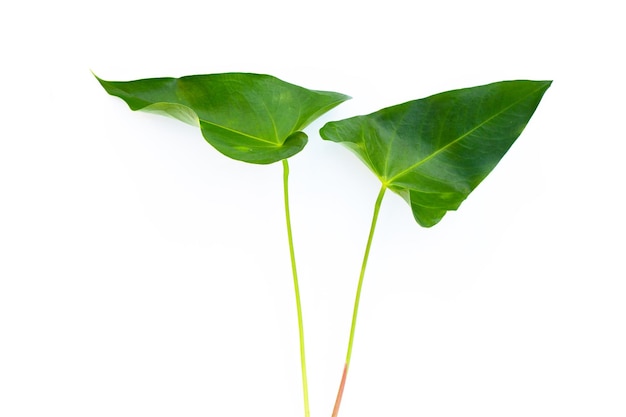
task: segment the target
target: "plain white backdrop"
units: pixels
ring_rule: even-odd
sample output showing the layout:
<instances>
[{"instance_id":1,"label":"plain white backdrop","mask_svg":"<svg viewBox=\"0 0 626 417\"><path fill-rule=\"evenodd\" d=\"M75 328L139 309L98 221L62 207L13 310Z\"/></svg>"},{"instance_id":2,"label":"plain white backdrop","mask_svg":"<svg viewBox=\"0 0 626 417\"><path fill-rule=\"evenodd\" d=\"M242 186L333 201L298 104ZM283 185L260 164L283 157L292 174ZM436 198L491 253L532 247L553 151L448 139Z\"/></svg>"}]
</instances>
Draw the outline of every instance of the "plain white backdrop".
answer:
<instances>
[{"instance_id":1,"label":"plain white backdrop","mask_svg":"<svg viewBox=\"0 0 626 417\"><path fill-rule=\"evenodd\" d=\"M258 167L227 159L206 143L197 129L167 118L131 112L121 100L108 96L89 72L113 80L235 71L266 73L308 88L338 91L354 97L307 128L310 144L290 161L292 216L304 311L312 416L330 416L343 365L354 294L378 182L349 151L320 139L317 131L324 123L452 89L511 79L555 80L526 129L498 167L459 208L431 230L418 227L404 201L389 192L384 201L367 271L351 368L340 417L394 416L483 417L626 416L626 291L624 197L624 25L618 2L397 1L146 1L62 2L13 2L0 6L0 78L0 417L303 416L295 308L284 222L280 164Z\"/></svg>"}]
</instances>

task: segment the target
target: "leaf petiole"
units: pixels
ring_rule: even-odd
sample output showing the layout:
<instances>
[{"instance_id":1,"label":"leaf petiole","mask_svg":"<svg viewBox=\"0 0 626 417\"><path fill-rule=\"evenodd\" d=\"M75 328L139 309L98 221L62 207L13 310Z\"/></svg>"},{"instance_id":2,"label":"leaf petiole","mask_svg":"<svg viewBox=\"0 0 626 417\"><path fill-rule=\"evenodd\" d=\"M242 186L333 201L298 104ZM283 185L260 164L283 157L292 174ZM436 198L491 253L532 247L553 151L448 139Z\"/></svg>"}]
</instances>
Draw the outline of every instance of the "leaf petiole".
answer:
<instances>
[{"instance_id":1,"label":"leaf petiole","mask_svg":"<svg viewBox=\"0 0 626 417\"><path fill-rule=\"evenodd\" d=\"M348 371L350 364L355 333L359 306L362 287L366 268L372 242L381 205L387 187L383 184L376 199L374 211L369 234L367 243L362 263L357 289L354 305L351 327L345 364L338 392L332 415L332 417L337 417L342 398Z\"/></svg>"},{"instance_id":2,"label":"leaf petiole","mask_svg":"<svg viewBox=\"0 0 626 417\"><path fill-rule=\"evenodd\" d=\"M295 294L299 333L300 354L303 391L305 417L310 417L310 411L308 393L308 386L306 369L305 348L303 320L296 264L292 233L290 214L289 203L288 184L289 168L287 160L283 158L282 162L283 168L283 183L284 195L285 213L289 246L291 263Z\"/></svg>"}]
</instances>

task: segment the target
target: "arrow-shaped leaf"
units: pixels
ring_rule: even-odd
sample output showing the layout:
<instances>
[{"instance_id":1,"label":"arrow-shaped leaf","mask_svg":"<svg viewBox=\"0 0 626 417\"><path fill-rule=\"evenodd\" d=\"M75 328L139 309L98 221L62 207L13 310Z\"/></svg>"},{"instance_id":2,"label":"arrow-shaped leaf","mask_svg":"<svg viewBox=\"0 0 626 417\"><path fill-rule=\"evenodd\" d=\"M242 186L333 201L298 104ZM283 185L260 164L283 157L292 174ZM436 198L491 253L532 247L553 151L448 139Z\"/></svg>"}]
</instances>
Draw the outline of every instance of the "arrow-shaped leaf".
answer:
<instances>
[{"instance_id":1,"label":"arrow-shaped leaf","mask_svg":"<svg viewBox=\"0 0 626 417\"><path fill-rule=\"evenodd\" d=\"M307 142L307 135L301 131L316 118L349 98L340 93L310 90L288 83L269 75L242 73L225 73L223 74L195 75L178 78L154 78L123 82L97 79L109 94L122 98L132 110L141 110L162 113L200 127L204 138L220 152L234 159L257 164L267 164L291 157L303 149Z\"/></svg>"},{"instance_id":2,"label":"arrow-shaped leaf","mask_svg":"<svg viewBox=\"0 0 626 417\"><path fill-rule=\"evenodd\" d=\"M328 123L319 131L323 139L345 144L375 173L384 186L402 196L410 205L415 219L421 226L430 227L438 223L448 210L455 210L470 193L493 169L524 129L551 82L547 81L522 81L500 82L482 86L445 92L425 98L386 108L371 114Z\"/></svg>"}]
</instances>

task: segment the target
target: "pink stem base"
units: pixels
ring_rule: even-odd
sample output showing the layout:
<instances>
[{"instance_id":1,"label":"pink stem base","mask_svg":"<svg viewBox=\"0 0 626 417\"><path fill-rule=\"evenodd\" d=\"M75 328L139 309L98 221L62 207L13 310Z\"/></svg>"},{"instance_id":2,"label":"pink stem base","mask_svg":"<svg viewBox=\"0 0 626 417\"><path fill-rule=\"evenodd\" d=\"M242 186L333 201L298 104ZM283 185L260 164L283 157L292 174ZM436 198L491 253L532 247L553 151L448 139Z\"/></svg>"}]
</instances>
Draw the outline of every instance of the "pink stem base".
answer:
<instances>
[{"instance_id":1,"label":"pink stem base","mask_svg":"<svg viewBox=\"0 0 626 417\"><path fill-rule=\"evenodd\" d=\"M332 416L333 417L337 417L338 415L339 409L341 402L345 385L346 380L347 376L348 367L347 363L344 367L344 368L340 385L333 411Z\"/></svg>"}]
</instances>

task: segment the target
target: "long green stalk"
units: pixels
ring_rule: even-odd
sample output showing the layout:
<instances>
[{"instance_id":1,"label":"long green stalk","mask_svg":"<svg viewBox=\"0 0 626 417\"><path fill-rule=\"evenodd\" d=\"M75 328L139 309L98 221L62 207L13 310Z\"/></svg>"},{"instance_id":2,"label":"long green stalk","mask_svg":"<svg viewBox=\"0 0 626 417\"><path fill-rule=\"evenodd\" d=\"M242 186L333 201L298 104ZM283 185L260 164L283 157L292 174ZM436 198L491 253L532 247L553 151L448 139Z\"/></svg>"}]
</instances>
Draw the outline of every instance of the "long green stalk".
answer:
<instances>
[{"instance_id":1,"label":"long green stalk","mask_svg":"<svg viewBox=\"0 0 626 417\"><path fill-rule=\"evenodd\" d=\"M289 168L287 160L283 158L282 162L283 166L283 178L284 198L286 222L290 253L292 272L294 284L298 323L300 348L301 367L303 391L305 417L310 417L310 411L308 393L308 386L306 368L304 331L300 296L295 257L291 225L289 203L288 184Z\"/></svg>"},{"instance_id":2,"label":"long green stalk","mask_svg":"<svg viewBox=\"0 0 626 417\"><path fill-rule=\"evenodd\" d=\"M384 184L381 188L376 201L368 239L364 255L359 279L357 289L354 306L350 333L346 358L343 372L336 400L333 411L332 417L337 417L339 410L350 364L355 333L359 306L361 293L366 267L379 213L381 204L387 187Z\"/></svg>"}]
</instances>

